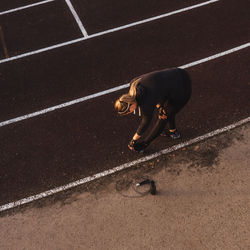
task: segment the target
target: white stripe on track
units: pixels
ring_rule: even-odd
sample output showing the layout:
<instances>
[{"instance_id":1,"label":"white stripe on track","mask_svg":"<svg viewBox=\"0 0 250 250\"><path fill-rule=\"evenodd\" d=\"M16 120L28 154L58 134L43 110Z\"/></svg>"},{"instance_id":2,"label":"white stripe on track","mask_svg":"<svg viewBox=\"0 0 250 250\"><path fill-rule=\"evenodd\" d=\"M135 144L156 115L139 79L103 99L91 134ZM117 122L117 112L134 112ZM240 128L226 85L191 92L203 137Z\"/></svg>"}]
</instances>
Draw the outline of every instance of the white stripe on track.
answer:
<instances>
[{"instance_id":1,"label":"white stripe on track","mask_svg":"<svg viewBox=\"0 0 250 250\"><path fill-rule=\"evenodd\" d=\"M247 43L242 45L231 49L217 54L211 56L194 62L186 64L182 66L179 67L182 68L187 68L192 67L199 64L210 61L211 60L213 60L220 57L233 53L246 48L250 46L250 42Z\"/></svg>"},{"instance_id":2,"label":"white stripe on track","mask_svg":"<svg viewBox=\"0 0 250 250\"><path fill-rule=\"evenodd\" d=\"M195 5L191 6L171 12L167 13L154 17L146 19L126 25L111 29L101 32L90 35L69 41L43 48L29 52L25 53L15 56L0 60L0 64L15 60L26 57L41 53L58 48L66 46L83 41L89 39L108 34L114 32L129 28L138 25L152 21L169 16L183 12L206 5L216 2L220 1L218 0L211 0Z\"/></svg>"},{"instance_id":3,"label":"white stripe on track","mask_svg":"<svg viewBox=\"0 0 250 250\"><path fill-rule=\"evenodd\" d=\"M94 34L89 36L89 38L93 38L94 37L103 35L114 32L129 28L135 26L139 25L153 21L163 18L173 15L188 11L193 9L201 7L215 2L217 2L220 0L211 0L198 4L194 5L184 8L167 13L157 16L149 18L139 21L135 22L125 25L105 31Z\"/></svg>"},{"instance_id":4,"label":"white stripe on track","mask_svg":"<svg viewBox=\"0 0 250 250\"><path fill-rule=\"evenodd\" d=\"M26 115L11 119L6 121L0 122L0 127L1 127L17 122L31 118L37 116L63 108L91 99L104 95L129 87L129 84L125 84L120 86L100 92L77 99L61 104L51 107L38 111L33 113L27 114Z\"/></svg>"},{"instance_id":5,"label":"white stripe on track","mask_svg":"<svg viewBox=\"0 0 250 250\"><path fill-rule=\"evenodd\" d=\"M43 1L32 4L20 7L8 10L1 12L0 11L0 15L4 15L7 14L21 10L29 8L40 5L51 2L56 1L54 0L47 0Z\"/></svg>"},{"instance_id":6,"label":"white stripe on track","mask_svg":"<svg viewBox=\"0 0 250 250\"><path fill-rule=\"evenodd\" d=\"M88 37L88 36L87 32L82 23L72 4L70 0L65 0L65 1L69 8L77 23L84 37Z\"/></svg>"},{"instance_id":7,"label":"white stripe on track","mask_svg":"<svg viewBox=\"0 0 250 250\"><path fill-rule=\"evenodd\" d=\"M109 89L93 94L80 98L67 102L51 107L35 112L21 116L8 120L1 122L0 123L0 127L1 127L24 120L37 116L50 112L70 106L79 103L95 98L121 90L129 87L129 83L122 85ZM205 58L191 63L180 66L180 68L186 68L190 67L221 57L238 51L246 48L250 46L250 42L231 49L211 56Z\"/></svg>"},{"instance_id":8,"label":"white stripe on track","mask_svg":"<svg viewBox=\"0 0 250 250\"><path fill-rule=\"evenodd\" d=\"M190 140L173 146L162 150L153 154L146 156L131 162L126 163L117 167L110 169L88 177L70 183L38 194L13 202L0 206L0 212L1 212L35 201L55 194L72 188L92 181L101 178L118 172L131 167L138 164L154 159L162 155L164 155L180 149L187 146L200 142L217 135L230 130L247 123L250 122L250 117L239 121L235 123L225 127L208 133Z\"/></svg>"}]
</instances>

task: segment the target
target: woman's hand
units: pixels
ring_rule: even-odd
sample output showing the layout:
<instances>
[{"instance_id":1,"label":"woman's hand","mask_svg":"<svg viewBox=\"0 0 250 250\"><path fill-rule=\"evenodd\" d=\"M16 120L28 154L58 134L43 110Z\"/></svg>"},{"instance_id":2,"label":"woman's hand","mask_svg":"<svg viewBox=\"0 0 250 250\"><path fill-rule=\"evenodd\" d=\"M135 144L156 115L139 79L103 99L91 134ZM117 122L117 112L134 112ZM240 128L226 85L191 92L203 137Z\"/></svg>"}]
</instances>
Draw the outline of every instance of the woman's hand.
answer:
<instances>
[{"instance_id":1,"label":"woman's hand","mask_svg":"<svg viewBox=\"0 0 250 250\"><path fill-rule=\"evenodd\" d=\"M136 151L135 148L135 144L136 146L137 140L138 140L142 137L136 133L135 134L132 139L129 143L128 146L130 150L135 151Z\"/></svg>"},{"instance_id":2,"label":"woman's hand","mask_svg":"<svg viewBox=\"0 0 250 250\"><path fill-rule=\"evenodd\" d=\"M135 151L141 153L143 153L145 148L149 145L148 144L144 142L138 143L137 142L137 141L132 139L129 143L128 146L130 150Z\"/></svg>"},{"instance_id":3,"label":"woman's hand","mask_svg":"<svg viewBox=\"0 0 250 250\"><path fill-rule=\"evenodd\" d=\"M129 143L128 146L131 151L135 151L134 146L136 142L136 141L132 139Z\"/></svg>"}]
</instances>

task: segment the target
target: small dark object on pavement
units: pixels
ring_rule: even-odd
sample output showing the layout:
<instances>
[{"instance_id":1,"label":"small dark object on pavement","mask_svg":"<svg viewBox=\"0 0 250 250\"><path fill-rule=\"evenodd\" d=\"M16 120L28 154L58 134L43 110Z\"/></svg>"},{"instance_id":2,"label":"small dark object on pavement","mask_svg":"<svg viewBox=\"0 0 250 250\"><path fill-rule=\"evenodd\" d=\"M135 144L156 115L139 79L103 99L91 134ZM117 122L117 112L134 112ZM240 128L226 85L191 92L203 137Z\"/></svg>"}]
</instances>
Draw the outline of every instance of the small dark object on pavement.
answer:
<instances>
[{"instance_id":1,"label":"small dark object on pavement","mask_svg":"<svg viewBox=\"0 0 250 250\"><path fill-rule=\"evenodd\" d=\"M154 181L152 179L151 183L150 190L151 195L155 195L156 193L156 186Z\"/></svg>"},{"instance_id":2,"label":"small dark object on pavement","mask_svg":"<svg viewBox=\"0 0 250 250\"><path fill-rule=\"evenodd\" d=\"M136 184L136 186L141 186L146 184L150 184L150 190L149 190L151 194L151 195L155 195L156 193L156 186L154 181L152 180L147 179L141 182Z\"/></svg>"}]
</instances>

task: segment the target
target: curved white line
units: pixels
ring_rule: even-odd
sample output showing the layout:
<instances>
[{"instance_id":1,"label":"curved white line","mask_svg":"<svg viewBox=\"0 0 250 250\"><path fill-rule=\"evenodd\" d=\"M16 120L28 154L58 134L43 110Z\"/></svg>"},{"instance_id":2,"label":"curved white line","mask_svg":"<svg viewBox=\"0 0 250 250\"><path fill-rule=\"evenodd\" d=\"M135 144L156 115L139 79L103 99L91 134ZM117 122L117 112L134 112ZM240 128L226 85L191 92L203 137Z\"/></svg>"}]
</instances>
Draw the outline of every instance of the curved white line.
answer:
<instances>
[{"instance_id":1,"label":"curved white line","mask_svg":"<svg viewBox=\"0 0 250 250\"><path fill-rule=\"evenodd\" d=\"M191 6L178 10L161 15L143 20L126 25L111 29L101 32L87 36L76 39L58 44L54 45L44 48L39 49L34 51L28 52L15 56L0 60L0 64L15 60L44 52L47 51L62 47L76 43L89 39L100 36L132 27L138 25L152 21L169 16L176 14L196 8L216 2L220 1L218 0L212 0L195 5Z\"/></svg>"},{"instance_id":2,"label":"curved white line","mask_svg":"<svg viewBox=\"0 0 250 250\"><path fill-rule=\"evenodd\" d=\"M21 10L29 8L40 5L51 2L56 1L54 0L46 0L44 1L38 2L33 4L27 5L20 7L8 10L1 12L0 11L0 15L4 15L7 14Z\"/></svg>"},{"instance_id":3,"label":"curved white line","mask_svg":"<svg viewBox=\"0 0 250 250\"><path fill-rule=\"evenodd\" d=\"M0 127L1 127L24 120L37 116L50 112L63 108L79 103L98 97L115 92L122 89L127 88L129 87L129 83L122 85L112 88L93 94L80 98L67 102L51 107L38 111L28 114L21 116L8 120L1 122L0 123ZM191 63L180 66L180 68L186 68L190 67L221 57L238 51L246 48L250 46L250 42L231 49L211 56L202 59Z\"/></svg>"},{"instance_id":4,"label":"curved white line","mask_svg":"<svg viewBox=\"0 0 250 250\"><path fill-rule=\"evenodd\" d=\"M250 122L250 117L247 118L225 127L208 133L190 140L174 146L162 150L153 154L146 156L134 161L126 163L116 167L99 173L70 183L38 194L13 202L0 206L0 212L1 212L32 202L52 195L72 188L89 182L98 179L115 173L133 166L156 158L162 155L164 155L180 149L187 146L203 141L214 136L230 130L237 127Z\"/></svg>"}]
</instances>

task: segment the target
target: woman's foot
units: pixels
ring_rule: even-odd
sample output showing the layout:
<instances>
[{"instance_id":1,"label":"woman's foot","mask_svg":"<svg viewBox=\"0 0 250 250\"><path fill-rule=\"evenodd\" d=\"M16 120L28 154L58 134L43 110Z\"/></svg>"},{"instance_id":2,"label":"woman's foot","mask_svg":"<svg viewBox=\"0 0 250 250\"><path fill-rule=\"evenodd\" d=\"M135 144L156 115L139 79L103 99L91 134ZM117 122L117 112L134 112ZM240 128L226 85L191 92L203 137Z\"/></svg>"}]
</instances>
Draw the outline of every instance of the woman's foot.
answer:
<instances>
[{"instance_id":1,"label":"woman's foot","mask_svg":"<svg viewBox=\"0 0 250 250\"><path fill-rule=\"evenodd\" d=\"M173 130L166 131L168 130L166 130L161 133L161 136L169 136L173 139L179 139L181 136L177 129Z\"/></svg>"},{"instance_id":2,"label":"woman's foot","mask_svg":"<svg viewBox=\"0 0 250 250\"><path fill-rule=\"evenodd\" d=\"M177 129L176 129L172 131L170 130L169 129L169 134L172 139L179 139L181 136Z\"/></svg>"}]
</instances>

